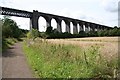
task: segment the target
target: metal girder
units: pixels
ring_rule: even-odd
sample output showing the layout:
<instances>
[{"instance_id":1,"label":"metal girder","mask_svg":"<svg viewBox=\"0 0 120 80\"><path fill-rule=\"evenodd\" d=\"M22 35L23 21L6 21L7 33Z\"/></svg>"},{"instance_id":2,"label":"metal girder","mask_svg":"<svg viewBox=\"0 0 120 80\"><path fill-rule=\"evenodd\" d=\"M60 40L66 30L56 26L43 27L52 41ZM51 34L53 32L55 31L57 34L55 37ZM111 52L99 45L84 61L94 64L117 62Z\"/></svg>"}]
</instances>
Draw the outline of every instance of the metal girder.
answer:
<instances>
[{"instance_id":1,"label":"metal girder","mask_svg":"<svg viewBox=\"0 0 120 80\"><path fill-rule=\"evenodd\" d=\"M20 17L31 18L32 16L32 12L30 12L22 10L13 9L11 8L1 7L2 9L0 11L1 14L4 15L15 16Z\"/></svg>"}]
</instances>

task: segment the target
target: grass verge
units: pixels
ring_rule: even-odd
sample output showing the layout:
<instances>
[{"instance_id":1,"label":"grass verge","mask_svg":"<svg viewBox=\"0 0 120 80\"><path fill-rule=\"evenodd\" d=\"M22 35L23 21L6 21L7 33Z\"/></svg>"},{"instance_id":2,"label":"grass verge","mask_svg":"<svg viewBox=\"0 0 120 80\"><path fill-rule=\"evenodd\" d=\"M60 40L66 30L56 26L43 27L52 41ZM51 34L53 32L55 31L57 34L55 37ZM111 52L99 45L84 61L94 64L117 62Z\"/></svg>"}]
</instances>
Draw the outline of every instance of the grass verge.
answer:
<instances>
[{"instance_id":1,"label":"grass verge","mask_svg":"<svg viewBox=\"0 0 120 80\"><path fill-rule=\"evenodd\" d=\"M117 65L117 61L115 60L109 61L109 62L100 56L99 50L100 46L94 45L96 46L91 46L86 50L84 50L78 46L71 45L57 44L48 43L47 41L42 41L40 38L39 40L31 41L24 41L23 48L28 61L31 66L33 71L34 71L36 77L43 78L116 78L117 74L116 69L118 68Z\"/></svg>"},{"instance_id":2,"label":"grass verge","mask_svg":"<svg viewBox=\"0 0 120 80\"><path fill-rule=\"evenodd\" d=\"M2 51L4 51L12 45L17 42L18 42L18 40L14 38L4 38L2 41Z\"/></svg>"}]
</instances>

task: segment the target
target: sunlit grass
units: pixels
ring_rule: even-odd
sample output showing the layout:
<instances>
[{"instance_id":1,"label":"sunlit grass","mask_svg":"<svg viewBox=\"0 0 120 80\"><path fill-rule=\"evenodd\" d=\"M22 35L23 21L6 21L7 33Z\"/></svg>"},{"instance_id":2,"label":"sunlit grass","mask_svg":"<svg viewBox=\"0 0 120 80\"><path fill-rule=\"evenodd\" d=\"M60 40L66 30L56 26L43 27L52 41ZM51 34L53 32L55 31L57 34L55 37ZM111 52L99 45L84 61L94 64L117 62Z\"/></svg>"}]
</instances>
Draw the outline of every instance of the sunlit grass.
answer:
<instances>
[{"instance_id":1,"label":"sunlit grass","mask_svg":"<svg viewBox=\"0 0 120 80\"><path fill-rule=\"evenodd\" d=\"M116 60L110 62L102 58L99 52L99 50L100 46L97 45L91 46L86 50L85 50L80 47L75 45L55 44L50 43L46 41L42 41L41 39L34 41L30 41L33 43L28 45L28 41L24 41L23 48L26 55L27 59L33 70L36 76L42 78L97 78L95 77L101 78L99 77L108 78L114 78L116 74L116 71L114 74L114 70L118 67L117 66ZM112 62L112 64L110 63Z\"/></svg>"},{"instance_id":2,"label":"sunlit grass","mask_svg":"<svg viewBox=\"0 0 120 80\"><path fill-rule=\"evenodd\" d=\"M10 47L12 45L17 42L18 42L18 40L14 38L4 38L2 41L2 51L4 51Z\"/></svg>"}]
</instances>

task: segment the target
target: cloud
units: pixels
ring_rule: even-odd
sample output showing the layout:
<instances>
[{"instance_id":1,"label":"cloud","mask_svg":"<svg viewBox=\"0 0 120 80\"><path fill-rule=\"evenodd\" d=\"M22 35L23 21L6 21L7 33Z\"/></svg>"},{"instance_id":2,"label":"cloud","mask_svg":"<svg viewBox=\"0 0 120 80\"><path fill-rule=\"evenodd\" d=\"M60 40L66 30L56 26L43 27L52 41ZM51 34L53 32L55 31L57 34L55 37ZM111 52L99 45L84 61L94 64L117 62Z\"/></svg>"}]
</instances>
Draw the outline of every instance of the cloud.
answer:
<instances>
[{"instance_id":1,"label":"cloud","mask_svg":"<svg viewBox=\"0 0 120 80\"><path fill-rule=\"evenodd\" d=\"M1 2L0 0L1 4L5 4L12 3L11 0L1 0Z\"/></svg>"},{"instance_id":2,"label":"cloud","mask_svg":"<svg viewBox=\"0 0 120 80\"><path fill-rule=\"evenodd\" d=\"M119 0L102 0L102 5L106 11L113 12L118 12L118 4Z\"/></svg>"}]
</instances>

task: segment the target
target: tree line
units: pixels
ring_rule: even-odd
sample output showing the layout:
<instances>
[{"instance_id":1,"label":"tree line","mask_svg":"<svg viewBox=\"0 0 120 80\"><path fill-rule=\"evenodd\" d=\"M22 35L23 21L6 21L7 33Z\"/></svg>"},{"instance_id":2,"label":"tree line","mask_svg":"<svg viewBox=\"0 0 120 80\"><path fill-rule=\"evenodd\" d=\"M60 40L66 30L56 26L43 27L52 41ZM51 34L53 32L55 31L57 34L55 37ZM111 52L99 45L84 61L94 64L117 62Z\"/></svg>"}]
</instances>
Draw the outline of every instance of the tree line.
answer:
<instances>
[{"instance_id":1,"label":"tree line","mask_svg":"<svg viewBox=\"0 0 120 80\"><path fill-rule=\"evenodd\" d=\"M96 31L88 31L90 32L81 31L77 34L72 34L67 32L61 33L59 33L55 28L54 31L52 27L48 27L45 33L41 33L40 36L40 37L44 37L47 36L45 37L49 39L50 38L75 38L88 37L101 37L108 36L106 37L113 36L120 36L120 27L115 26L113 29L111 29L107 30L107 29Z\"/></svg>"},{"instance_id":2,"label":"tree line","mask_svg":"<svg viewBox=\"0 0 120 80\"><path fill-rule=\"evenodd\" d=\"M84 32L86 31L81 31L77 34L73 34L65 32L64 33L60 33L56 30L58 29L54 29L50 26L49 28L48 26L45 32L40 32L37 30L33 29L29 31L28 30L20 29L19 28L16 22L8 17L6 16L5 15L3 19L0 19L1 22L2 20L2 35L3 39L6 38L10 38L8 37L15 38L27 37L26 36L29 38L33 38L35 39L37 37L45 38L49 39L54 38L74 38L89 37L97 37L112 36L120 36L120 27L115 26L113 29L108 29L110 30L105 29L105 30L94 31Z\"/></svg>"}]
</instances>

